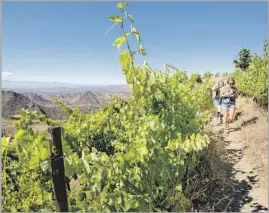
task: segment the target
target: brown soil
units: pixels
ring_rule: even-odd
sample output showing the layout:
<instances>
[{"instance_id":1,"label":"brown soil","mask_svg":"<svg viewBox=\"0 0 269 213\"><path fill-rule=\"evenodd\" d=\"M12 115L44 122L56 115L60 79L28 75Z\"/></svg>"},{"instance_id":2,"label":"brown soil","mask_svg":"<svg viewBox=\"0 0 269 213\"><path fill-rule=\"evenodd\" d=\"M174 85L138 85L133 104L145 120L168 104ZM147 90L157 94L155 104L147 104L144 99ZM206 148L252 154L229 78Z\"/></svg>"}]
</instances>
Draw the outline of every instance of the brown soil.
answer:
<instances>
[{"instance_id":1,"label":"brown soil","mask_svg":"<svg viewBox=\"0 0 269 213\"><path fill-rule=\"evenodd\" d=\"M228 160L231 166L226 172L229 176L227 185L231 183L230 193L229 197L230 199L229 208L227 205L227 211L252 212L268 212L268 133L268 127L267 112L254 106L251 100L248 101L243 98L239 98L237 102L237 120L229 126L229 135L223 138L226 145L226 148L229 155ZM222 125L216 126L216 121L214 120L214 125L212 127L216 133L221 134L223 127Z\"/></svg>"}]
</instances>

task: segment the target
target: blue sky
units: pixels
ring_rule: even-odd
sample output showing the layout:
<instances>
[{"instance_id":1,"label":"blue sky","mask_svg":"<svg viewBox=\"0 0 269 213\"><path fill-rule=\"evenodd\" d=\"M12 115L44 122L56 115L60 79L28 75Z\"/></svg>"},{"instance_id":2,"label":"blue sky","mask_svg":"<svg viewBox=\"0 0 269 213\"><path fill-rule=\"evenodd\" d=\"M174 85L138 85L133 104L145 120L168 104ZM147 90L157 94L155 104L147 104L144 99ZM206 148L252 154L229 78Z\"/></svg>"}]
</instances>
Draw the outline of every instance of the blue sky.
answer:
<instances>
[{"instance_id":1,"label":"blue sky","mask_svg":"<svg viewBox=\"0 0 269 213\"><path fill-rule=\"evenodd\" d=\"M103 36L112 23L107 18L111 15L117 14L116 2L21 2L3 2L2 7L2 31L3 79L18 81L51 81L66 82L78 84L125 84L125 79L121 71L116 54L116 50L112 45L115 38L122 34L118 25L107 36ZM268 2L157 2L128 2L129 12L134 16L136 28L140 31L144 47L149 55L138 59L138 63L147 60L152 67L162 69L165 62L184 69L191 73L197 72L202 73L206 71L219 72L232 72L234 68L233 61L242 47L248 48L253 52L262 53L262 41L268 37Z\"/></svg>"}]
</instances>

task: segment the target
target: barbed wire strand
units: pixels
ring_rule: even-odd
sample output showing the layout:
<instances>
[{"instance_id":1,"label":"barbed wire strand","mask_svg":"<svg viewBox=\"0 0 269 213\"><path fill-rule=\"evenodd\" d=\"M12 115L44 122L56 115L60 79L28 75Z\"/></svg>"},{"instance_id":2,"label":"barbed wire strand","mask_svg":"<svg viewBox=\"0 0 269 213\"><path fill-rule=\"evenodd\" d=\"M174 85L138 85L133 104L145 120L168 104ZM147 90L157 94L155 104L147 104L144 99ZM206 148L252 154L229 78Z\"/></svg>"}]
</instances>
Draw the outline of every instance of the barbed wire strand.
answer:
<instances>
[{"instance_id":1,"label":"barbed wire strand","mask_svg":"<svg viewBox=\"0 0 269 213\"><path fill-rule=\"evenodd\" d=\"M33 167L31 166L39 165L38 167L31 169L29 169L25 172L19 174L22 175L23 175L29 172L35 171L35 170L41 166L45 166L51 163L52 162L53 162L68 156L74 153L76 152L74 151L79 151L86 147L89 147L89 145L87 144L84 145L74 149L72 149L66 154L62 154L64 155L55 159L47 158L37 163L35 163L27 167ZM95 140L97 141L101 141L103 139L97 139L99 140ZM25 167L20 167L21 169L25 169ZM42 165L40 165L44 162L46 162L46 163ZM48 160L50 162L47 162Z\"/></svg>"},{"instance_id":2,"label":"barbed wire strand","mask_svg":"<svg viewBox=\"0 0 269 213\"><path fill-rule=\"evenodd\" d=\"M88 145L84 145L84 146L76 148L77 149L72 149L71 151L66 154L65 154L62 156L51 160L50 158L48 159L46 159L38 163L33 164L30 166L28 167L36 166L34 165L39 165L38 167L36 167L32 169L30 169L25 172L21 173L21 175L23 175L29 172L35 171L37 169L41 167L39 166L44 166L45 166L53 162L57 161L74 153L76 152L74 151L78 151L86 147L88 147ZM45 163L42 165L41 165L43 162L47 162Z\"/></svg>"}]
</instances>

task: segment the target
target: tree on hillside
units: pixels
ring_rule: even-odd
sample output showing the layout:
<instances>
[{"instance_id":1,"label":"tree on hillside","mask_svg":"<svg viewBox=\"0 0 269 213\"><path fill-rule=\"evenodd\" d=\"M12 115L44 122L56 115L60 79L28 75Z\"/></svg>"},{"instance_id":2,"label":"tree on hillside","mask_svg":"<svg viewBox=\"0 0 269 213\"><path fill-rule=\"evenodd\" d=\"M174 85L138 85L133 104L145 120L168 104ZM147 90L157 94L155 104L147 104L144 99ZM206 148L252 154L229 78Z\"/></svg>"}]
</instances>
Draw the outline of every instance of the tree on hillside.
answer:
<instances>
[{"instance_id":1,"label":"tree on hillside","mask_svg":"<svg viewBox=\"0 0 269 213\"><path fill-rule=\"evenodd\" d=\"M239 68L243 70L246 70L248 68L251 61L251 59L250 50L244 48L244 49L241 50L238 55L239 55L239 60L237 61L238 60L234 60L234 62L233 62L237 68Z\"/></svg>"}]
</instances>

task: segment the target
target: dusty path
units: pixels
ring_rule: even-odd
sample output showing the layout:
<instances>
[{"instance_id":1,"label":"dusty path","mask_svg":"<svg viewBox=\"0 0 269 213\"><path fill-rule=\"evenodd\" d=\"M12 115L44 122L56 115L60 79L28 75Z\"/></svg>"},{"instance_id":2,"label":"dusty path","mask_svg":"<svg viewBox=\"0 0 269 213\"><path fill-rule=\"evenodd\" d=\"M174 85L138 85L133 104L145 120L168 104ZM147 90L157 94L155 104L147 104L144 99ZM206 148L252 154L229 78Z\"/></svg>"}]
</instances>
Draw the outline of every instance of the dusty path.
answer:
<instances>
[{"instance_id":1,"label":"dusty path","mask_svg":"<svg viewBox=\"0 0 269 213\"><path fill-rule=\"evenodd\" d=\"M229 172L229 180L233 186L230 189L230 198L232 198L227 211L252 212L268 212L268 132L268 126L266 112L264 112L254 106L250 100L248 104L243 98L237 100L237 120L232 124L230 124L228 137L223 138L226 145L226 148L229 154L228 160L232 164ZM223 127L221 126L214 127L215 131L220 132Z\"/></svg>"}]
</instances>

